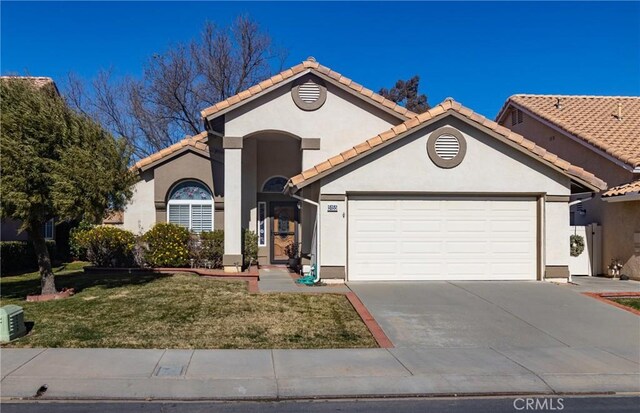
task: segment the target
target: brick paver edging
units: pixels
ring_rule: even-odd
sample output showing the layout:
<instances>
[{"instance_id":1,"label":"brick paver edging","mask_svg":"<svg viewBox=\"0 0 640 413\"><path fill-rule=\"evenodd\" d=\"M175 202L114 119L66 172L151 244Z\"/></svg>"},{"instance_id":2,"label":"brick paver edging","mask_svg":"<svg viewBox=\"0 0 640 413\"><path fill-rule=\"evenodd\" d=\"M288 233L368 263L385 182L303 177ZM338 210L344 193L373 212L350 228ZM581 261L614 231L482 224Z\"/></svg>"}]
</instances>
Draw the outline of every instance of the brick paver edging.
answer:
<instances>
[{"instance_id":1,"label":"brick paver edging","mask_svg":"<svg viewBox=\"0 0 640 413\"><path fill-rule=\"evenodd\" d=\"M394 346L390 339L388 338L380 326L354 292L349 292L344 294L361 318L371 333L378 344L382 348L394 348Z\"/></svg>"},{"instance_id":2,"label":"brick paver edging","mask_svg":"<svg viewBox=\"0 0 640 413\"><path fill-rule=\"evenodd\" d=\"M634 314L640 316L640 311L633 308L628 307L614 301L610 298L640 298L640 292L613 292L597 293L585 292L581 294L597 299L597 300L619 308L625 310Z\"/></svg>"}]
</instances>

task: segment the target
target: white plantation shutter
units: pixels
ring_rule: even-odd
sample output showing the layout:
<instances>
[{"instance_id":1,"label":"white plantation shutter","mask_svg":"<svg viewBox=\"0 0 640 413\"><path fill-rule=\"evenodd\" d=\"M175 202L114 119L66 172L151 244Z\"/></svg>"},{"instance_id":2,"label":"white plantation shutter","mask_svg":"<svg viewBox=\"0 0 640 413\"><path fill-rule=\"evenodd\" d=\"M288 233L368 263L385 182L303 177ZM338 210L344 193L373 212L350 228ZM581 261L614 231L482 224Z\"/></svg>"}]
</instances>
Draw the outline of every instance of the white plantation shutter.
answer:
<instances>
[{"instance_id":1,"label":"white plantation shutter","mask_svg":"<svg viewBox=\"0 0 640 413\"><path fill-rule=\"evenodd\" d=\"M168 208L169 210L169 223L177 224L186 228L189 228L189 223L190 205L186 204L170 204Z\"/></svg>"},{"instance_id":2,"label":"white plantation shutter","mask_svg":"<svg viewBox=\"0 0 640 413\"><path fill-rule=\"evenodd\" d=\"M197 233L208 231L212 231L213 227L212 212L212 205L195 205L191 205L191 230Z\"/></svg>"},{"instance_id":3,"label":"white plantation shutter","mask_svg":"<svg viewBox=\"0 0 640 413\"><path fill-rule=\"evenodd\" d=\"M457 138L453 135L443 134L436 139L435 144L435 151L437 155L441 158L445 160L449 160L455 158L458 154L460 150L460 144Z\"/></svg>"}]
</instances>

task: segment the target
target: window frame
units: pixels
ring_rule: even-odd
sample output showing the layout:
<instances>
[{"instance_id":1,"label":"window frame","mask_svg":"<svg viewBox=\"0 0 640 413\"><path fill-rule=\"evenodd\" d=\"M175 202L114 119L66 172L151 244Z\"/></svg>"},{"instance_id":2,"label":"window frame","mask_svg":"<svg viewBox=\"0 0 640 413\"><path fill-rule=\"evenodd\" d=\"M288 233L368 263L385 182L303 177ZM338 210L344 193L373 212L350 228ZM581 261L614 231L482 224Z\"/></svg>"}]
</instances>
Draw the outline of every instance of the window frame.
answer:
<instances>
[{"instance_id":1,"label":"window frame","mask_svg":"<svg viewBox=\"0 0 640 413\"><path fill-rule=\"evenodd\" d=\"M177 205L189 205L189 223L187 229L193 233L193 205L205 205L211 207L211 228L207 231L199 231L204 232L213 231L215 227L215 223L214 219L215 215L215 208L213 195L206 185L200 182L191 180L177 182L169 192L169 198L167 202L166 222L171 223L170 219L171 215L171 207ZM198 199L170 199L178 185L184 184L186 182L192 182L205 188L209 194L211 199L206 200ZM181 225L180 223L175 225Z\"/></svg>"}]
</instances>

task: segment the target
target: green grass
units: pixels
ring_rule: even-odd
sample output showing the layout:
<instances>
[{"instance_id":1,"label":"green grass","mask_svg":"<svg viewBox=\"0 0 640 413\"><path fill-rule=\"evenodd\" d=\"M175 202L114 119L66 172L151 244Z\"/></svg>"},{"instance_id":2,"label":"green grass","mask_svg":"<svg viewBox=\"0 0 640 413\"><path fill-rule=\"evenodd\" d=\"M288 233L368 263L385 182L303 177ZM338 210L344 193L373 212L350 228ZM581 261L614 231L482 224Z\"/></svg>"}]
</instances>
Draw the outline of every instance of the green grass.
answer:
<instances>
[{"instance_id":1,"label":"green grass","mask_svg":"<svg viewBox=\"0 0 640 413\"><path fill-rule=\"evenodd\" d=\"M614 301L622 305L638 310L640 310L640 298L622 298L618 299L612 299L612 301Z\"/></svg>"},{"instance_id":2,"label":"green grass","mask_svg":"<svg viewBox=\"0 0 640 413\"><path fill-rule=\"evenodd\" d=\"M337 348L376 347L376 343L367 328L345 297L337 294L248 294L245 282L209 279L187 274L164 275L158 274L133 275L121 274L86 274L79 270L83 264L71 264L57 269L56 282L58 289L69 287L75 288L76 294L70 298L39 303L28 303L24 300L27 294L37 294L39 289L38 273L32 273L2 278L0 305L17 304L24 308L26 322L33 322L33 328L27 336L5 345L9 347L66 347L147 348L240 348L244 349L285 348Z\"/></svg>"}]
</instances>

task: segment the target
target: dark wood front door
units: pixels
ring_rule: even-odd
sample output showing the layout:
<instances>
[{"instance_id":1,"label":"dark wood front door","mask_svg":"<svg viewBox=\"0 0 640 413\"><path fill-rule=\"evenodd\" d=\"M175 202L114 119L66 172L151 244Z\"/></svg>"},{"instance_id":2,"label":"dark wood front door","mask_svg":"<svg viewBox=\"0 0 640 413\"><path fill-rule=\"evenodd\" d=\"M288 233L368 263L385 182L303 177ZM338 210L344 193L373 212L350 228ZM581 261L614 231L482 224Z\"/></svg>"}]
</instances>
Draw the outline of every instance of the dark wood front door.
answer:
<instances>
[{"instance_id":1,"label":"dark wood front door","mask_svg":"<svg viewBox=\"0 0 640 413\"><path fill-rule=\"evenodd\" d=\"M271 263L276 264L286 263L289 258L285 251L288 245L297 243L297 224L298 220L297 215L298 211L296 202L279 202L277 203L271 203L271 250Z\"/></svg>"}]
</instances>

